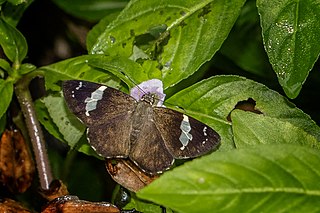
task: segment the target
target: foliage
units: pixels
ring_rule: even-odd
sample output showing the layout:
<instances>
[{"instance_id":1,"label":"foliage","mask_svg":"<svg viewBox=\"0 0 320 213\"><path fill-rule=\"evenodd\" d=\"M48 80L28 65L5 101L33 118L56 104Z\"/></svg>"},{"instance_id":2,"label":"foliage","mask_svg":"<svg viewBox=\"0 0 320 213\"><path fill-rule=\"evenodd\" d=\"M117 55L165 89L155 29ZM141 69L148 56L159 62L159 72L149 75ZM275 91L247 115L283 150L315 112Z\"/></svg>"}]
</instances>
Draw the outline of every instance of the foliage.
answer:
<instances>
[{"instance_id":1,"label":"foliage","mask_svg":"<svg viewBox=\"0 0 320 213\"><path fill-rule=\"evenodd\" d=\"M299 109L284 96L262 84L244 77L229 74L230 69L242 69L242 76L257 76L265 81L275 81L270 76L275 74L287 97L293 99L297 97L311 70L315 65L320 53L320 36L318 18L320 14L320 0L297 1L291 0L266 1L236 0L231 1L221 0L194 1L190 0L162 1L131 0L124 8L124 1L91 1L88 8L89 1L53 1L71 14L91 21L101 19L89 33L87 37L87 54L37 68L31 64L23 63L28 51L28 47L25 37L16 29L17 20L32 1L0 1L2 17L0 19L0 44L7 59L0 59L0 126L4 127L6 120L4 116L13 98L14 87L39 75L44 77L47 95L35 101L35 107L38 119L46 130L58 140L67 144L72 149L97 157L84 138L85 127L67 110L61 91L61 82L68 79L78 79L101 83L127 92L131 88L142 81L153 78L161 79L168 98L165 103L167 107L189 114L216 130L222 138L221 145L218 150L208 155L186 163L164 174L157 180L133 196L127 208L134 208L143 212L161 212L159 205L180 212L208 212L213 209L217 212L258 212L262 211L271 212L289 211L294 212L305 212L319 211L317 204L320 200L319 194L320 128L306 113ZM253 110L246 111L239 109L235 109L238 104L253 101ZM10 16L6 11L10 8L16 11ZM213 75L219 69L224 75ZM231 68L230 63L237 65Z\"/></svg>"},{"instance_id":2,"label":"foliage","mask_svg":"<svg viewBox=\"0 0 320 213\"><path fill-rule=\"evenodd\" d=\"M285 145L258 145L254 147L246 149L237 149L227 152L221 152L198 159L179 168L174 171L169 171L154 183L143 189L138 194L140 197L157 202L165 206L169 206L173 209L179 212L209 212L213 209L218 212L283 212L319 211L319 207L315 204L319 199L319 187L314 180L319 178L319 168L317 164L319 161L319 150L299 146ZM201 166L204 164L211 165L206 167Z\"/></svg>"}]
</instances>

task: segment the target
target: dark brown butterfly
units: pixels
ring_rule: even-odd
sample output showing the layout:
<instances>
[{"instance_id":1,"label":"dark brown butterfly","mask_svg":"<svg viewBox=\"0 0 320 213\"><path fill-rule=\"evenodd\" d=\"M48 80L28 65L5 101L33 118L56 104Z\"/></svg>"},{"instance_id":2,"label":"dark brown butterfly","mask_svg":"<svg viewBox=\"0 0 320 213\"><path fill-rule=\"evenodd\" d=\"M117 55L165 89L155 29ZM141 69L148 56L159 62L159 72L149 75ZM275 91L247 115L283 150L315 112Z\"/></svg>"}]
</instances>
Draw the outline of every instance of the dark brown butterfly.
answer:
<instances>
[{"instance_id":1,"label":"dark brown butterfly","mask_svg":"<svg viewBox=\"0 0 320 213\"><path fill-rule=\"evenodd\" d=\"M139 101L127 94L113 88L91 82L71 80L64 82L63 87L64 96L68 106L75 115L88 127L87 132L87 136L90 144L95 151L104 158L129 158L140 168L144 171L150 174L160 173L171 167L175 159L180 159L193 158L207 153L216 148L220 142L220 137L217 132L208 126L182 113L163 107L158 107L154 105L155 99L153 93L145 93Z\"/></svg>"}]
</instances>

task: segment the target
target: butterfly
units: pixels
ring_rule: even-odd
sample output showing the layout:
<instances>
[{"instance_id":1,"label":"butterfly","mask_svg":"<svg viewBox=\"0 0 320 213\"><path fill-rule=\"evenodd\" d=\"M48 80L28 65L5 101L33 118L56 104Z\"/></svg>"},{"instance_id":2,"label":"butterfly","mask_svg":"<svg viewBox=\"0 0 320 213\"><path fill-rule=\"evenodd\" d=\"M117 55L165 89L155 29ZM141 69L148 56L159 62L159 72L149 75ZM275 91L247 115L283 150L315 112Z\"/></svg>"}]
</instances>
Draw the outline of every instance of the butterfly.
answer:
<instances>
[{"instance_id":1,"label":"butterfly","mask_svg":"<svg viewBox=\"0 0 320 213\"><path fill-rule=\"evenodd\" d=\"M149 174L154 174L161 173L170 168L173 164L175 159L181 159L194 158L205 154L215 149L220 143L220 136L216 131L203 123L178 111L156 105L157 97L154 93L144 91L139 101L129 95L116 89L99 84L85 81L70 80L63 83L63 93L68 107L87 127L87 136L89 143L96 153L105 158L128 158L132 161L143 171Z\"/></svg>"}]
</instances>

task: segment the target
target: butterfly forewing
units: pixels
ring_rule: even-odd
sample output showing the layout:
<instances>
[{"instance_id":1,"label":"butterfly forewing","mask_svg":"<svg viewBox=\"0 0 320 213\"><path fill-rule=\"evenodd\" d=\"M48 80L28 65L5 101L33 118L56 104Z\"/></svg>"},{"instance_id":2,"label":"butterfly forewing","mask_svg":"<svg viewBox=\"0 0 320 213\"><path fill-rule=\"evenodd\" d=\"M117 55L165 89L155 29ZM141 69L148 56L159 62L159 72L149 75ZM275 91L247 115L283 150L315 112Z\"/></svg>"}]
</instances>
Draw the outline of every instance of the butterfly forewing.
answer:
<instances>
[{"instance_id":1,"label":"butterfly forewing","mask_svg":"<svg viewBox=\"0 0 320 213\"><path fill-rule=\"evenodd\" d=\"M158 107L154 107L155 122L157 127L161 134L166 146L169 151L176 159L191 158L199 156L207 153L213 150L219 145L220 141L220 136L213 129L206 125L193 118L176 111L166 108Z\"/></svg>"},{"instance_id":2,"label":"butterfly forewing","mask_svg":"<svg viewBox=\"0 0 320 213\"><path fill-rule=\"evenodd\" d=\"M68 106L75 115L83 122L88 126L95 125L99 125L104 123L108 120L124 114L131 114L135 108L136 103L135 99L128 95L120 91L113 88L90 82L82 81L70 80L72 81L65 81L63 85L63 90L66 101Z\"/></svg>"},{"instance_id":3,"label":"butterfly forewing","mask_svg":"<svg viewBox=\"0 0 320 213\"><path fill-rule=\"evenodd\" d=\"M84 81L77 81L73 80L64 82L63 86L64 96L68 106L71 110L88 128L87 136L90 144L97 153L105 158L122 157L127 157L130 150L130 138L132 118L131 118L137 102L130 96L115 89L98 84Z\"/></svg>"}]
</instances>

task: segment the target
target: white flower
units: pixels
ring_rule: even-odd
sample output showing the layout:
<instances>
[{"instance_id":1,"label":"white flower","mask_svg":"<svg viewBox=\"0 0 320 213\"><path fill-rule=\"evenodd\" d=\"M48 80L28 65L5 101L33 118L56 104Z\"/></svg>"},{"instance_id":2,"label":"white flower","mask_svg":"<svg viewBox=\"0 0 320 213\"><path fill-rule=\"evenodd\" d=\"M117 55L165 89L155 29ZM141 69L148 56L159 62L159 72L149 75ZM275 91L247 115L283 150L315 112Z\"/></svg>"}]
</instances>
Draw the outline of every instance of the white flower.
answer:
<instances>
[{"instance_id":1,"label":"white flower","mask_svg":"<svg viewBox=\"0 0 320 213\"><path fill-rule=\"evenodd\" d=\"M154 101L153 105L160 106L162 106L166 95L164 94L163 89L163 85L161 80L157 79L151 79L146 81L145 81L136 86L131 89L130 94L133 97L138 101L139 101L146 95L153 95L155 100Z\"/></svg>"}]
</instances>

